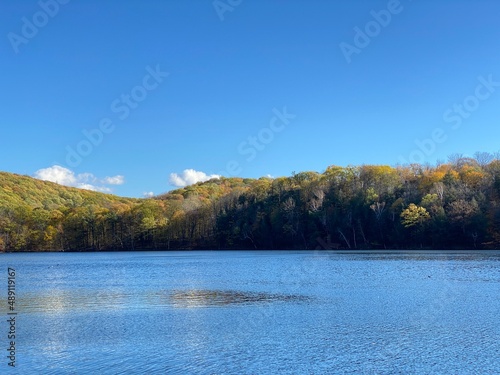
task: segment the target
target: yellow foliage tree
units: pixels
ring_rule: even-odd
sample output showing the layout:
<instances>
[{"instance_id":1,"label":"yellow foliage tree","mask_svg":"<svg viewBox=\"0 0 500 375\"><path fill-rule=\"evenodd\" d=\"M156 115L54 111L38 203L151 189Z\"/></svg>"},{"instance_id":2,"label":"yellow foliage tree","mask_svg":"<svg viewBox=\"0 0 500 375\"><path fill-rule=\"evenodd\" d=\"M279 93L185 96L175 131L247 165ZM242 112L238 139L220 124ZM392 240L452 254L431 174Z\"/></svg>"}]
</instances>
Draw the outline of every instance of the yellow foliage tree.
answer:
<instances>
[{"instance_id":1,"label":"yellow foliage tree","mask_svg":"<svg viewBox=\"0 0 500 375\"><path fill-rule=\"evenodd\" d=\"M422 225L426 221L430 219L430 215L424 207L418 206L412 203L407 208L403 210L400 216L402 220L402 224L407 228L414 227L418 225Z\"/></svg>"}]
</instances>

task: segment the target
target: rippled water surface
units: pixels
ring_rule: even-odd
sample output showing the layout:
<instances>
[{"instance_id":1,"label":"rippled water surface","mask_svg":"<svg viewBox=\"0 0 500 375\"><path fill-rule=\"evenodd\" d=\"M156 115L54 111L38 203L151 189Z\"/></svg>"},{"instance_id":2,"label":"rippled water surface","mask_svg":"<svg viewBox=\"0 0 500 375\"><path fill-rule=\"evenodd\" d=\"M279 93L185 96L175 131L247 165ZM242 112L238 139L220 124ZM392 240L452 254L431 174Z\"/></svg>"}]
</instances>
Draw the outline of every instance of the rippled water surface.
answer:
<instances>
[{"instance_id":1,"label":"rippled water surface","mask_svg":"<svg viewBox=\"0 0 500 375\"><path fill-rule=\"evenodd\" d=\"M8 266L16 268L17 308L17 367L15 372L9 370L5 356L1 355L0 373L72 374L76 373L127 374L405 374L500 374L500 252L348 252L208 252L172 252L0 254L3 271L0 312L2 319L0 340L2 348L7 345L6 299Z\"/></svg>"}]
</instances>

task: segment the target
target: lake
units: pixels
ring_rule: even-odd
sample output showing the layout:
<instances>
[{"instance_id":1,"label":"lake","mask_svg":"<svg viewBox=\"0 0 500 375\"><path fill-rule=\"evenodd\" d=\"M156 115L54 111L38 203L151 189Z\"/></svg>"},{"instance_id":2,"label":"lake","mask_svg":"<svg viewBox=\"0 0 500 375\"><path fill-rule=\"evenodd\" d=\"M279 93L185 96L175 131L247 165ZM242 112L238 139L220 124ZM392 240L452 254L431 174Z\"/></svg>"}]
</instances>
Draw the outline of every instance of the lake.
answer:
<instances>
[{"instance_id":1,"label":"lake","mask_svg":"<svg viewBox=\"0 0 500 375\"><path fill-rule=\"evenodd\" d=\"M362 374L500 374L500 251L424 252L244 251L198 251L193 252L145 252L0 254L1 268L0 340L3 351L0 373L73 374L78 373L123 374ZM7 267L15 268L16 310L15 370L7 365L8 341Z\"/></svg>"}]
</instances>

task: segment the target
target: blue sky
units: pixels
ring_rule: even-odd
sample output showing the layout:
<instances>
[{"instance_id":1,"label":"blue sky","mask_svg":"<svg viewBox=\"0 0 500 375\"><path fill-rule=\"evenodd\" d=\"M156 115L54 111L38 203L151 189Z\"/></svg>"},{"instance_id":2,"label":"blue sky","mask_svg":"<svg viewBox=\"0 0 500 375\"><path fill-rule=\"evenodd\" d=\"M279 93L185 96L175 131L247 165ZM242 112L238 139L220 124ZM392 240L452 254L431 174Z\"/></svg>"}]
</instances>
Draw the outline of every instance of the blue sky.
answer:
<instances>
[{"instance_id":1,"label":"blue sky","mask_svg":"<svg viewBox=\"0 0 500 375\"><path fill-rule=\"evenodd\" d=\"M498 1L319 1L225 0L184 1L4 0L0 5L0 75L1 170L55 180L68 185L98 189L136 198L152 191L155 195L213 175L250 177L291 175L292 171L323 170L329 165L390 164L417 161L434 163L455 152L470 155L477 151L498 152L500 135L500 34Z\"/></svg>"}]
</instances>

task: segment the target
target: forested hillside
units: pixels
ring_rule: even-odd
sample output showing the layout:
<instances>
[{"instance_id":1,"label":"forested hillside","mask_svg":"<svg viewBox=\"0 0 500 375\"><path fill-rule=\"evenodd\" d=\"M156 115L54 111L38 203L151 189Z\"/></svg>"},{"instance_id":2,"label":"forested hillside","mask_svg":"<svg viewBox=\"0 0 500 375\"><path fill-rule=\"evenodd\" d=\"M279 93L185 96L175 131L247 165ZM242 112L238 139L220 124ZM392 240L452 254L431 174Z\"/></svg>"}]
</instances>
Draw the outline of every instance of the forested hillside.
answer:
<instances>
[{"instance_id":1,"label":"forested hillside","mask_svg":"<svg viewBox=\"0 0 500 375\"><path fill-rule=\"evenodd\" d=\"M422 248L439 249L500 248L500 160L479 153L477 158L452 157L449 163L434 167L418 165L397 167L370 165L342 167L329 166L324 173L308 172L294 173L289 177L252 179L232 178L216 179L179 189L151 199L131 199L67 187L22 176L0 172L0 249L14 251L72 250L77 251L152 249L347 249Z\"/></svg>"}]
</instances>

